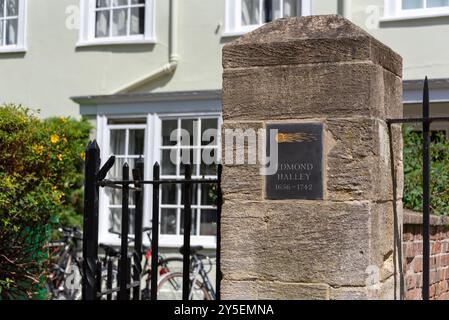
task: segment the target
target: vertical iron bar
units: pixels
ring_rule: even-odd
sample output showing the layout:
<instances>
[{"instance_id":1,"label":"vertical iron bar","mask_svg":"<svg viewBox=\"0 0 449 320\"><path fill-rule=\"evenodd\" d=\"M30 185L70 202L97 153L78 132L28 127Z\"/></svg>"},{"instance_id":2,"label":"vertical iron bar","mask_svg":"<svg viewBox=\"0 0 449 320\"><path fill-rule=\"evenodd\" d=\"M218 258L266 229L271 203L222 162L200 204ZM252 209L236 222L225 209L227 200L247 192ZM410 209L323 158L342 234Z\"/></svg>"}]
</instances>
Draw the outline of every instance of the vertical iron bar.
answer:
<instances>
[{"instance_id":1,"label":"vertical iron bar","mask_svg":"<svg viewBox=\"0 0 449 320\"><path fill-rule=\"evenodd\" d=\"M151 251L151 300L157 300L158 269L159 230L159 208L160 172L160 167L157 161L153 167L153 185L152 220L152 228Z\"/></svg>"},{"instance_id":2,"label":"vertical iron bar","mask_svg":"<svg viewBox=\"0 0 449 320\"><path fill-rule=\"evenodd\" d=\"M129 221L129 184L123 184L122 195L122 206L121 229L121 245L120 262L119 260L120 268L120 283L119 300L127 300L128 295L127 292L127 284L128 276L127 278L128 266L128 243ZM123 181L129 181L129 165L125 162L123 166Z\"/></svg>"},{"instance_id":3,"label":"vertical iron bar","mask_svg":"<svg viewBox=\"0 0 449 320\"><path fill-rule=\"evenodd\" d=\"M129 257L127 257L127 273L126 275L127 285L131 285L132 281L130 280L132 279L131 270L132 269L131 264L132 259L129 255ZM126 300L130 300L131 288L130 286L130 288L126 290Z\"/></svg>"},{"instance_id":4,"label":"vertical iron bar","mask_svg":"<svg viewBox=\"0 0 449 320\"><path fill-rule=\"evenodd\" d=\"M102 265L101 261L97 261L96 268L96 274L97 298L99 301L102 297L101 295L102 289Z\"/></svg>"},{"instance_id":5,"label":"vertical iron bar","mask_svg":"<svg viewBox=\"0 0 449 320\"><path fill-rule=\"evenodd\" d=\"M117 262L117 268L116 283L116 287L117 285L120 289L121 278L122 270L121 272L122 266L121 268L120 257ZM119 300L120 298L120 292L117 292L116 295L116 300Z\"/></svg>"},{"instance_id":6,"label":"vertical iron bar","mask_svg":"<svg viewBox=\"0 0 449 320\"><path fill-rule=\"evenodd\" d=\"M85 172L84 197L83 237L83 268L82 291L82 300L95 300L97 292L96 287L96 262L98 258L98 197L99 189L96 184L97 180L97 174L99 170L100 162L100 150L96 141L89 143L86 149Z\"/></svg>"},{"instance_id":7,"label":"vertical iron bar","mask_svg":"<svg viewBox=\"0 0 449 320\"><path fill-rule=\"evenodd\" d=\"M190 284L190 247L191 225L192 216L191 207L191 194L192 190L191 173L191 164L184 164L185 172L185 178L186 182L184 182L184 215L183 213L184 221L184 232L183 255L183 288L182 298L184 301L189 300Z\"/></svg>"},{"instance_id":8,"label":"vertical iron bar","mask_svg":"<svg viewBox=\"0 0 449 320\"><path fill-rule=\"evenodd\" d=\"M135 202L136 206L135 215L135 232L134 251L133 258L134 262L133 267L133 280L139 282L139 285L133 288L133 300L140 300L140 279L142 272L142 238L143 210L143 191L144 185L136 182L136 188L141 188L135 192ZM137 169L133 169L133 176L134 181L142 181L144 176L143 174L144 168L144 163L142 158L139 158L136 164Z\"/></svg>"},{"instance_id":9,"label":"vertical iron bar","mask_svg":"<svg viewBox=\"0 0 449 320\"><path fill-rule=\"evenodd\" d=\"M429 225L430 217L430 154L429 150L430 142L429 101L429 93L428 80L426 76L424 85L423 98L423 279L422 296L423 300L429 300L430 268L430 223Z\"/></svg>"},{"instance_id":10,"label":"vertical iron bar","mask_svg":"<svg viewBox=\"0 0 449 320\"><path fill-rule=\"evenodd\" d=\"M111 290L112 289L113 279L113 263L112 259L109 258L107 264L107 290ZM112 300L112 295L110 292L107 296L107 300Z\"/></svg>"},{"instance_id":11,"label":"vertical iron bar","mask_svg":"<svg viewBox=\"0 0 449 320\"><path fill-rule=\"evenodd\" d=\"M221 183L222 171L222 166L220 163L218 166L217 175L218 179L217 188L218 197L217 202L217 228L216 235L217 239L216 252L216 300L220 300L221 294L221 281L222 277L221 268L221 218L222 200L223 202L222 195Z\"/></svg>"}]
</instances>

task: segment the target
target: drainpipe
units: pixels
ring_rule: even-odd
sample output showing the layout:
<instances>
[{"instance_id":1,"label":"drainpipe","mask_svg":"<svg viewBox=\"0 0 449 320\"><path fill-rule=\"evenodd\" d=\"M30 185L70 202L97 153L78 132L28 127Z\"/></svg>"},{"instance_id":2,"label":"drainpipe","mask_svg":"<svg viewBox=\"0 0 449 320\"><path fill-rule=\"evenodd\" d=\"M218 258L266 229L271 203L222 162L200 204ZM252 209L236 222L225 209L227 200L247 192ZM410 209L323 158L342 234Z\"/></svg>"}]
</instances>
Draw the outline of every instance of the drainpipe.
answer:
<instances>
[{"instance_id":1,"label":"drainpipe","mask_svg":"<svg viewBox=\"0 0 449 320\"><path fill-rule=\"evenodd\" d=\"M178 33L177 35L178 27L178 0L170 0L169 21L170 21L169 32L169 59L168 63L153 71L152 73L137 81L127 85L116 91L112 94L118 94L127 92L136 88L146 83L148 83L158 79L175 71L177 67L179 59L178 50Z\"/></svg>"}]
</instances>

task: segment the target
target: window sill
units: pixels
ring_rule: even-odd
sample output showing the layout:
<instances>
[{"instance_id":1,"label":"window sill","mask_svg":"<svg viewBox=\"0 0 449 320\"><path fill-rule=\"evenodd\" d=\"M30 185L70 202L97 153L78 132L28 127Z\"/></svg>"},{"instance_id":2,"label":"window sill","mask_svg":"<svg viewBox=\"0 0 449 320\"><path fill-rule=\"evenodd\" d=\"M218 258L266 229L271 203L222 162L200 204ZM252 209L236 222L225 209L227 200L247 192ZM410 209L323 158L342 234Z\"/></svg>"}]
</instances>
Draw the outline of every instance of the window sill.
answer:
<instances>
[{"instance_id":1,"label":"window sill","mask_svg":"<svg viewBox=\"0 0 449 320\"><path fill-rule=\"evenodd\" d=\"M447 17L449 16L449 12L443 12L439 13L432 13L415 15L411 15L384 17L380 18L380 22L386 22L405 21L409 20L426 19L442 17Z\"/></svg>"},{"instance_id":2,"label":"window sill","mask_svg":"<svg viewBox=\"0 0 449 320\"><path fill-rule=\"evenodd\" d=\"M76 47L103 46L114 45L137 45L154 44L157 42L155 38L151 38L147 39L111 39L99 40L79 41L76 45Z\"/></svg>"},{"instance_id":3,"label":"window sill","mask_svg":"<svg viewBox=\"0 0 449 320\"><path fill-rule=\"evenodd\" d=\"M226 31L222 33L222 37L236 37L241 36L249 32L250 31Z\"/></svg>"},{"instance_id":4,"label":"window sill","mask_svg":"<svg viewBox=\"0 0 449 320\"><path fill-rule=\"evenodd\" d=\"M264 25L263 24L261 25L254 25L246 28L231 30L226 30L222 33L222 37L234 37L241 36L245 34L255 30L260 27Z\"/></svg>"},{"instance_id":5,"label":"window sill","mask_svg":"<svg viewBox=\"0 0 449 320\"><path fill-rule=\"evenodd\" d=\"M27 48L22 46L7 46L3 47L0 47L0 54L5 53L25 53L27 50Z\"/></svg>"}]
</instances>

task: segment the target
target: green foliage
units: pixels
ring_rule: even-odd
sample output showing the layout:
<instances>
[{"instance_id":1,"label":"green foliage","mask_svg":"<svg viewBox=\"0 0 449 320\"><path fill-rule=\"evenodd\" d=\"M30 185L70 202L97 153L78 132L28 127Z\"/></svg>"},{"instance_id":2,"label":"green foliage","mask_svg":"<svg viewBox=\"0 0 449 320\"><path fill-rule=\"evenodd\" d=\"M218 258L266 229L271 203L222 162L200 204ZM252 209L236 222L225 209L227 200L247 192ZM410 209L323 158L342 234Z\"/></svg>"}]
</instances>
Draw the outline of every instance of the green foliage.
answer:
<instances>
[{"instance_id":1,"label":"green foliage","mask_svg":"<svg viewBox=\"0 0 449 320\"><path fill-rule=\"evenodd\" d=\"M421 132L413 131L413 127L407 126L404 130L404 206L409 209L417 211L422 211L422 194L423 190L422 177L422 144L423 140ZM430 149L431 167L430 193L431 195L431 213L439 215L449 215L449 142L443 133L432 134L432 141Z\"/></svg>"},{"instance_id":2,"label":"green foliage","mask_svg":"<svg viewBox=\"0 0 449 320\"><path fill-rule=\"evenodd\" d=\"M41 120L28 109L21 106L5 105L0 108L0 190L0 299L30 298L36 296L42 288L44 271L43 264L48 257L43 247L51 233L50 222L59 219L62 224L79 224L82 201L81 195L84 149L88 139L91 127L86 120L79 121L64 117Z\"/></svg>"}]
</instances>

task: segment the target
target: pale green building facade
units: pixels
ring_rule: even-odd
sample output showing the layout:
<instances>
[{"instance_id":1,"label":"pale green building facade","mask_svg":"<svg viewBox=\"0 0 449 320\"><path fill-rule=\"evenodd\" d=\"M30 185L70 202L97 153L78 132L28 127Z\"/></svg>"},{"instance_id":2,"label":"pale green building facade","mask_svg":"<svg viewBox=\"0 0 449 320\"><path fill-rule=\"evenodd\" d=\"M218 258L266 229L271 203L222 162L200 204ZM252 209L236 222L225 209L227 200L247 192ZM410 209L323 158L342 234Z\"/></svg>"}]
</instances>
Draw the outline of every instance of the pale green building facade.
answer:
<instances>
[{"instance_id":1,"label":"pale green building facade","mask_svg":"<svg viewBox=\"0 0 449 320\"><path fill-rule=\"evenodd\" d=\"M114 152L118 157L118 163L131 162L131 167L138 156L145 156L146 178L152 178L151 166L156 161L161 162L163 178L182 177L182 167L168 163L168 153L176 148L169 141L168 131L177 127L201 134L209 128L221 128L221 50L224 44L270 20L286 16L328 14L340 14L349 19L401 54L404 60L404 99L406 115L418 115L423 80L426 75L430 78L433 115L447 115L449 111L449 40L449 0L200 0L0 0L0 103L20 103L41 111L41 116L88 116L96 126L95 134L102 151L102 160ZM179 187L172 190L164 190L161 199L161 246L178 247L182 244L182 214L181 191ZM199 188L196 195L193 244L199 244L209 248L215 248L215 207L206 195L209 191ZM118 238L109 230L116 228L120 220L120 206L116 195L101 191L100 219L100 242L118 243ZM213 170L198 163L193 175L215 177ZM145 196L145 224L150 225L151 197L149 191ZM219 136L208 147L216 158L220 157ZM192 142L188 149L199 154L207 148L200 142ZM444 125L436 123L436 129L446 129Z\"/></svg>"}]
</instances>

